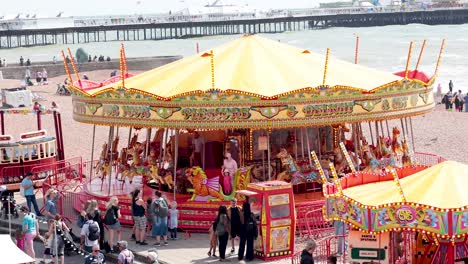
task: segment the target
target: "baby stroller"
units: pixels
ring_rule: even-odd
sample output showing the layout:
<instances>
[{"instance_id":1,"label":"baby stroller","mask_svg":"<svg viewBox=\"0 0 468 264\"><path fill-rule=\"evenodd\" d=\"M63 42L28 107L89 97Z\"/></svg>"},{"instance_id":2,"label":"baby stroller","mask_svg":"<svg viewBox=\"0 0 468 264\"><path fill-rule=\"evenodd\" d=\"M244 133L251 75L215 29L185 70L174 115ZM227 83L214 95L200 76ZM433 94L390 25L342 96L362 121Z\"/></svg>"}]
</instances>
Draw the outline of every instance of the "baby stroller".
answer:
<instances>
[{"instance_id":1,"label":"baby stroller","mask_svg":"<svg viewBox=\"0 0 468 264\"><path fill-rule=\"evenodd\" d=\"M7 219L10 213L16 218L20 217L16 206L16 202L14 199L14 195L13 191L5 190L0 192L0 199L2 207L1 210L1 215L3 215L4 219Z\"/></svg>"},{"instance_id":2,"label":"baby stroller","mask_svg":"<svg viewBox=\"0 0 468 264\"><path fill-rule=\"evenodd\" d=\"M58 84L57 87L56 94L61 95L69 96L71 94L69 90L67 89L65 85L61 84Z\"/></svg>"}]
</instances>

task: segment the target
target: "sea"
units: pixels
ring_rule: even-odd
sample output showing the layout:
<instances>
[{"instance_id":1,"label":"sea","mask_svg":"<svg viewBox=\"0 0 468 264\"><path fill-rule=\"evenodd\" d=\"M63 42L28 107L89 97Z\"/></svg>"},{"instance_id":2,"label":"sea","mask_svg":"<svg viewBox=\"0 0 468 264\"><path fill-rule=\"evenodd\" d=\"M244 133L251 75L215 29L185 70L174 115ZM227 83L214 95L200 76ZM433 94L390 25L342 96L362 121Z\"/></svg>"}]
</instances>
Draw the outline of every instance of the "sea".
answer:
<instances>
[{"instance_id":1,"label":"sea","mask_svg":"<svg viewBox=\"0 0 468 264\"><path fill-rule=\"evenodd\" d=\"M410 42L414 42L414 46L410 69L415 67L423 41L427 39L427 44L421 59L419 69L425 72L429 77L434 74L441 45L443 39L446 39L446 46L444 50L438 75L434 90L440 82L443 91L447 91L449 81L453 79L454 89L468 92L468 24L462 25L440 25L434 26L418 24L400 25L376 27L346 28L333 28L260 35L318 53L325 54L327 48L331 48L331 55L337 58L354 62L356 38L359 35L359 42L358 63L370 67L390 72L397 72L405 69ZM196 53L197 44L201 51L207 50L240 37L238 34L228 36L215 36L186 39L180 39L149 41L132 41L124 42L127 57L144 57L164 55L177 55L188 56ZM118 58L121 41L68 45L54 45L0 50L0 58L6 58L8 65L19 63L20 55L33 61L51 61L54 55L60 59L60 51L69 48L73 51L80 47L84 49L88 54L109 56L113 58Z\"/></svg>"}]
</instances>

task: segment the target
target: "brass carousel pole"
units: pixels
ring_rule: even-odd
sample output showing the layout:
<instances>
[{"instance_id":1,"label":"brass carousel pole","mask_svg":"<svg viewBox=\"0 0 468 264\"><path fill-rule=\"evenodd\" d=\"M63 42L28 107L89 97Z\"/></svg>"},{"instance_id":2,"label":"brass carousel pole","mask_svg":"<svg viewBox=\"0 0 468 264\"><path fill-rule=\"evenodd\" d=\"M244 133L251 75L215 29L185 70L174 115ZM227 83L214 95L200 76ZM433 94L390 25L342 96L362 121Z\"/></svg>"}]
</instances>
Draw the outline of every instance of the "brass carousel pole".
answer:
<instances>
[{"instance_id":1,"label":"brass carousel pole","mask_svg":"<svg viewBox=\"0 0 468 264\"><path fill-rule=\"evenodd\" d=\"M150 147L151 135L152 131L151 128L147 128L146 139L145 153L144 155L146 158L149 154Z\"/></svg>"},{"instance_id":2,"label":"brass carousel pole","mask_svg":"<svg viewBox=\"0 0 468 264\"><path fill-rule=\"evenodd\" d=\"M384 134L384 132L383 121L380 121L380 128L382 132L383 136ZM390 131L387 130L387 136L390 137L390 134L388 132Z\"/></svg>"},{"instance_id":3,"label":"brass carousel pole","mask_svg":"<svg viewBox=\"0 0 468 264\"><path fill-rule=\"evenodd\" d=\"M310 145L309 138L309 129L307 128L305 128L306 132L306 139L307 147L308 159L310 168L314 167L311 165L313 165L311 155Z\"/></svg>"},{"instance_id":4,"label":"brass carousel pole","mask_svg":"<svg viewBox=\"0 0 468 264\"><path fill-rule=\"evenodd\" d=\"M268 176L269 182L271 179L271 156L270 139L270 135L271 131L269 128L267 131L267 150L268 166Z\"/></svg>"},{"instance_id":5,"label":"brass carousel pole","mask_svg":"<svg viewBox=\"0 0 468 264\"><path fill-rule=\"evenodd\" d=\"M409 118L410 122L411 136L411 137L413 149L413 154L415 151L415 147L414 138L413 127L412 123L412 119L411 117Z\"/></svg>"},{"instance_id":6,"label":"brass carousel pole","mask_svg":"<svg viewBox=\"0 0 468 264\"><path fill-rule=\"evenodd\" d=\"M371 122L368 122L369 127L369 131L371 139L372 145L376 146L374 144L374 139L372 131L372 127Z\"/></svg>"},{"instance_id":7,"label":"brass carousel pole","mask_svg":"<svg viewBox=\"0 0 468 264\"><path fill-rule=\"evenodd\" d=\"M390 137L390 133L389 130L390 132L388 121L389 120L385 120L386 124L387 133Z\"/></svg>"},{"instance_id":8,"label":"brass carousel pole","mask_svg":"<svg viewBox=\"0 0 468 264\"><path fill-rule=\"evenodd\" d=\"M303 128L300 128L301 142L301 154L303 160L305 156L304 153L304 141Z\"/></svg>"},{"instance_id":9,"label":"brass carousel pole","mask_svg":"<svg viewBox=\"0 0 468 264\"><path fill-rule=\"evenodd\" d=\"M92 144L91 160L90 171L90 175L89 180L91 185L91 179L93 174L94 164L94 153L95 143L95 139L96 125L93 125L93 129Z\"/></svg>"},{"instance_id":10,"label":"brass carousel pole","mask_svg":"<svg viewBox=\"0 0 468 264\"><path fill-rule=\"evenodd\" d=\"M318 159L321 160L321 135L320 131L321 133L321 129L319 126L317 129L318 136L317 134L318 144Z\"/></svg>"},{"instance_id":11,"label":"brass carousel pole","mask_svg":"<svg viewBox=\"0 0 468 264\"><path fill-rule=\"evenodd\" d=\"M176 195L177 187L176 189L177 183L177 167L179 142L179 130L176 130L175 133L175 139L174 148L175 146L174 153L174 160L173 164L174 168L173 174L174 180L174 188L173 186L174 192L174 202L176 199Z\"/></svg>"},{"instance_id":12,"label":"brass carousel pole","mask_svg":"<svg viewBox=\"0 0 468 264\"><path fill-rule=\"evenodd\" d=\"M128 138L128 142L127 146L129 147L130 146L131 138L132 131L132 127L130 127L129 130Z\"/></svg>"},{"instance_id":13,"label":"brass carousel pole","mask_svg":"<svg viewBox=\"0 0 468 264\"><path fill-rule=\"evenodd\" d=\"M354 148L355 154L357 159L359 160L359 156L358 139L358 133L356 127L357 129L357 124L352 124L353 135L354 141ZM358 165L357 170L359 170L359 166Z\"/></svg>"},{"instance_id":14,"label":"brass carousel pole","mask_svg":"<svg viewBox=\"0 0 468 264\"><path fill-rule=\"evenodd\" d=\"M111 163L112 161L112 146L114 138L114 126L111 126L109 129L109 138L107 152L109 162L109 166L108 185L108 195L109 197L111 193L111 189L112 171L112 167L113 167Z\"/></svg>"},{"instance_id":15,"label":"brass carousel pole","mask_svg":"<svg viewBox=\"0 0 468 264\"><path fill-rule=\"evenodd\" d=\"M404 139L406 136L406 134L404 124L403 119L400 119L401 125L403 136Z\"/></svg>"},{"instance_id":16,"label":"brass carousel pole","mask_svg":"<svg viewBox=\"0 0 468 264\"><path fill-rule=\"evenodd\" d=\"M298 132L297 134L297 129L298 128L294 129L294 141L295 155L295 159L298 160L298 151L297 146L298 148L297 144L298 146L297 142L297 138Z\"/></svg>"},{"instance_id":17,"label":"brass carousel pole","mask_svg":"<svg viewBox=\"0 0 468 264\"><path fill-rule=\"evenodd\" d=\"M164 129L163 135L160 142L160 155L159 159L160 161L159 165L159 169L161 169L163 164L162 159L163 161L164 153L166 150L166 145L168 134L168 130L170 129Z\"/></svg>"}]
</instances>

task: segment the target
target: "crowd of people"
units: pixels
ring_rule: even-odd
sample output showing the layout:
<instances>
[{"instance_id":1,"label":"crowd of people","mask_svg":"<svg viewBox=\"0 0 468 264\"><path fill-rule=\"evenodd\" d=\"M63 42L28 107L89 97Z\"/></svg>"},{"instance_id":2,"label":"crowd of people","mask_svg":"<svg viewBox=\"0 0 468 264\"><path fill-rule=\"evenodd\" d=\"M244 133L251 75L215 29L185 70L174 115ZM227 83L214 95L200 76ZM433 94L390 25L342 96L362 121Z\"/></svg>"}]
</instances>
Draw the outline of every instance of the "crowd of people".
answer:
<instances>
[{"instance_id":1,"label":"crowd of people","mask_svg":"<svg viewBox=\"0 0 468 264\"><path fill-rule=\"evenodd\" d=\"M129 249L129 242L122 240L122 227L120 223L121 215L118 197L114 196L110 198L105 207L105 212L100 212L97 200L89 200L84 203L76 224L80 229L79 236L75 236L69 226L63 221L58 209L57 202L60 195L58 191L52 188L47 191L44 198L45 202L43 213L39 209L34 192L33 173L27 173L21 184L22 194L26 198L27 206L22 209L24 213L22 234L24 243L24 251L35 259L33 241L37 237L44 242L43 261L40 263L45 263L49 257L56 262L58 257L64 264L64 254L67 238L78 243L81 250L86 251L85 264L104 263L105 259L103 252L118 253L118 264L132 264L135 256ZM209 247L208 256L218 258L222 262L226 261L227 251L231 256L236 255L239 261L252 261L254 257L254 242L259 236L257 220L248 202L244 202L241 208L234 197L230 202L230 207L223 205L219 206L217 215L209 228ZM160 191L155 191L154 196L144 201L141 189L136 189L131 194L131 210L134 224L131 238L136 245L149 245L145 238L151 238L154 246L167 246L170 240L178 240L177 232L179 215L176 201L169 202ZM307 264L314 263L313 255L316 245L314 241L309 241L301 255L301 264ZM48 231L42 236L39 232L37 217L43 217L48 221ZM157 263L157 252L148 252L148 263ZM235 252L235 240L239 239L238 252ZM336 263L336 257L330 257L328 263Z\"/></svg>"},{"instance_id":2,"label":"crowd of people","mask_svg":"<svg viewBox=\"0 0 468 264\"><path fill-rule=\"evenodd\" d=\"M36 85L48 85L48 73L46 69L47 68L42 68L42 71L37 71L35 74ZM25 84L29 86L34 86L34 84L32 80L32 75L30 67L27 67L25 72L24 79Z\"/></svg>"},{"instance_id":3,"label":"crowd of people","mask_svg":"<svg viewBox=\"0 0 468 264\"><path fill-rule=\"evenodd\" d=\"M444 104L447 111L468 112L468 93L464 93L460 90L453 92L453 88L454 88L452 80L450 80L449 85L449 91L441 97L442 91L441 93L442 88L440 84L439 85L437 89L437 93L440 101L438 103Z\"/></svg>"}]
</instances>

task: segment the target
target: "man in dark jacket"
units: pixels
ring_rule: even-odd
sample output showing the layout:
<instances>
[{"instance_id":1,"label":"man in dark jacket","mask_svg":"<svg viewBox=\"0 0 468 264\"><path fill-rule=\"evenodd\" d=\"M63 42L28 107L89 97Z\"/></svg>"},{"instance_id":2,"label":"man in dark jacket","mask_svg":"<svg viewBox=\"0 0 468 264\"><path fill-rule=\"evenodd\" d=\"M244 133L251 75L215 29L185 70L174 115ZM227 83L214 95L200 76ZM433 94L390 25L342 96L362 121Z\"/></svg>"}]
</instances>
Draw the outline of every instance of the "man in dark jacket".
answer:
<instances>
[{"instance_id":1,"label":"man in dark jacket","mask_svg":"<svg viewBox=\"0 0 468 264\"><path fill-rule=\"evenodd\" d=\"M309 241L308 241L305 248L302 252L301 256L301 260L300 264L314 264L313 253L315 251L316 245L315 241L313 240Z\"/></svg>"}]
</instances>

